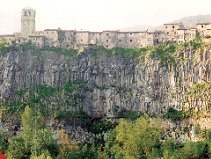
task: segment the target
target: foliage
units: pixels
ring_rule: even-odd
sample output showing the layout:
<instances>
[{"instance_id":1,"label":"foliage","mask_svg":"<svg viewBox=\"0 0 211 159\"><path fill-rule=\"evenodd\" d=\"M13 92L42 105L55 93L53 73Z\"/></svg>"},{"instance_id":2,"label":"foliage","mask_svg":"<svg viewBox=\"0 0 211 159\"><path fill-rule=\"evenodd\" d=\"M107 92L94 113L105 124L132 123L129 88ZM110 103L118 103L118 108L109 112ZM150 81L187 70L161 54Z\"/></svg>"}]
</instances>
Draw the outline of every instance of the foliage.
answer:
<instances>
[{"instance_id":1,"label":"foliage","mask_svg":"<svg viewBox=\"0 0 211 159\"><path fill-rule=\"evenodd\" d=\"M84 143L86 144L82 144L80 148L80 156L79 154L78 159L91 159L89 158L94 159L99 159L98 154L96 149L98 149L94 146L96 145L90 144Z\"/></svg>"},{"instance_id":2,"label":"foliage","mask_svg":"<svg viewBox=\"0 0 211 159\"><path fill-rule=\"evenodd\" d=\"M177 144L174 140L170 139L168 140L167 140L161 144L161 147L162 155L164 159L170 159L174 153L179 147L180 145Z\"/></svg>"},{"instance_id":3,"label":"foliage","mask_svg":"<svg viewBox=\"0 0 211 159\"><path fill-rule=\"evenodd\" d=\"M138 58L146 55L150 49L150 47L142 48L120 48L118 47L110 49L105 48L101 46L97 46L99 47L96 47L96 51L101 54L102 53L106 55L107 57L118 56L116 57L127 58L131 58L136 59Z\"/></svg>"},{"instance_id":4,"label":"foliage","mask_svg":"<svg viewBox=\"0 0 211 159\"><path fill-rule=\"evenodd\" d=\"M184 156L187 158L198 158L203 154L205 149L205 145L204 142L200 142L200 141L198 142L187 142L184 144L183 153L184 151Z\"/></svg>"},{"instance_id":5,"label":"foliage","mask_svg":"<svg viewBox=\"0 0 211 159\"><path fill-rule=\"evenodd\" d=\"M121 119L119 124L116 128L117 136L116 134L116 139L120 146L122 150L123 158L126 159L132 159L152 157L153 153L151 152L155 151L157 144L159 144L160 133L161 133L160 127L159 123L155 121L151 122L147 119L143 117L142 117L138 119L133 123L125 120L126 119Z\"/></svg>"},{"instance_id":6,"label":"foliage","mask_svg":"<svg viewBox=\"0 0 211 159\"><path fill-rule=\"evenodd\" d=\"M194 84L191 88L187 93L187 95L197 97L202 97L204 96L206 92L210 92L211 90L211 80L210 80L206 82L201 82Z\"/></svg>"},{"instance_id":7,"label":"foliage","mask_svg":"<svg viewBox=\"0 0 211 159\"><path fill-rule=\"evenodd\" d=\"M6 42L4 40L0 40L0 53L4 52L6 48Z\"/></svg>"},{"instance_id":8,"label":"foliage","mask_svg":"<svg viewBox=\"0 0 211 159\"><path fill-rule=\"evenodd\" d=\"M176 120L180 120L186 117L187 117L186 113L182 111L179 111L173 108L169 108L167 112L163 115L163 118Z\"/></svg>"},{"instance_id":9,"label":"foliage","mask_svg":"<svg viewBox=\"0 0 211 159\"><path fill-rule=\"evenodd\" d=\"M2 121L5 111L5 107L1 106L0 107L0 123Z\"/></svg>"},{"instance_id":10,"label":"foliage","mask_svg":"<svg viewBox=\"0 0 211 159\"><path fill-rule=\"evenodd\" d=\"M10 112L13 113L22 112L24 108L26 105L30 105L33 110L38 110L45 116L51 116L59 118L67 118L71 116L80 117L86 114L78 107L78 102L83 99L82 93L84 89L86 89L87 84L85 83L87 82L79 81L75 81L73 82L69 82L63 85L64 86L55 87L48 85L36 85L31 88L26 89L22 88L16 91L16 98L12 98L7 100L8 102L6 103Z\"/></svg>"},{"instance_id":11,"label":"foliage","mask_svg":"<svg viewBox=\"0 0 211 159\"><path fill-rule=\"evenodd\" d=\"M22 131L20 135L11 139L9 142L9 147L7 153L8 158L20 158L29 156L36 157L42 155L43 152L47 151L51 154L53 155L57 155L58 151L58 146L54 140L53 141L52 133L45 126L44 120L41 114L35 114L29 106L26 106L26 107L21 117L22 121Z\"/></svg>"},{"instance_id":12,"label":"foliage","mask_svg":"<svg viewBox=\"0 0 211 159\"><path fill-rule=\"evenodd\" d=\"M117 114L118 117L126 119L135 120L141 116L141 115L143 115L138 112L130 110L123 110Z\"/></svg>"},{"instance_id":13,"label":"foliage","mask_svg":"<svg viewBox=\"0 0 211 159\"><path fill-rule=\"evenodd\" d=\"M57 53L57 54L66 56L67 57L74 57L78 55L78 50L70 48L67 49L67 48L56 47L52 46L46 46L42 48L38 51L44 52L45 51L49 51L53 53Z\"/></svg>"},{"instance_id":14,"label":"foliage","mask_svg":"<svg viewBox=\"0 0 211 159\"><path fill-rule=\"evenodd\" d=\"M69 156L78 156L79 148L79 144L78 146L77 142L72 139L71 141L68 135L67 135L64 129L61 129L59 132L58 140L60 144L59 157L64 158L69 158Z\"/></svg>"},{"instance_id":15,"label":"foliage","mask_svg":"<svg viewBox=\"0 0 211 159\"><path fill-rule=\"evenodd\" d=\"M19 136L15 137L13 137L13 138L9 140L9 145L6 155L8 159L23 158L26 156L30 155L30 153L29 149L27 149L25 144L23 138Z\"/></svg>"},{"instance_id":16,"label":"foliage","mask_svg":"<svg viewBox=\"0 0 211 159\"><path fill-rule=\"evenodd\" d=\"M172 44L168 42L166 43L165 43L161 45L156 46L150 55L151 58L154 59L159 60L161 65L164 66L176 64L176 60L173 53L175 53L177 48L177 44Z\"/></svg>"},{"instance_id":17,"label":"foliage","mask_svg":"<svg viewBox=\"0 0 211 159\"><path fill-rule=\"evenodd\" d=\"M6 150L8 146L5 140L5 136L4 135L0 133L0 150L4 152Z\"/></svg>"},{"instance_id":18,"label":"foliage","mask_svg":"<svg viewBox=\"0 0 211 159\"><path fill-rule=\"evenodd\" d=\"M47 151L45 151L40 154L42 155L36 156L31 156L30 159L52 159L52 158L49 152Z\"/></svg>"},{"instance_id":19,"label":"foliage","mask_svg":"<svg viewBox=\"0 0 211 159\"><path fill-rule=\"evenodd\" d=\"M89 131L95 134L99 134L107 131L112 129L113 127L114 129L114 124L109 121L105 121L101 120L102 121L97 121L90 123L89 124L87 127L88 131Z\"/></svg>"}]
</instances>

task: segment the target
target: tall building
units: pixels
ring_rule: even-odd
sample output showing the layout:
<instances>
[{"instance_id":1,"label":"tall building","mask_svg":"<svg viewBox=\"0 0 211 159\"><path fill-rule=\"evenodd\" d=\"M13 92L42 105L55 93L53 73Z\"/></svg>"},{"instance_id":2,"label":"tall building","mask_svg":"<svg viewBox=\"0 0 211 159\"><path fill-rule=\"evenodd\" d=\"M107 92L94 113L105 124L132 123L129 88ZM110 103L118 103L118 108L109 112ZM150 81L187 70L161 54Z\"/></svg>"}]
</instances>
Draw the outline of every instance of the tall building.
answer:
<instances>
[{"instance_id":1,"label":"tall building","mask_svg":"<svg viewBox=\"0 0 211 159\"><path fill-rule=\"evenodd\" d=\"M21 31L22 35L26 37L33 34L35 31L35 21L36 11L30 8L25 8L22 10L21 19Z\"/></svg>"}]
</instances>

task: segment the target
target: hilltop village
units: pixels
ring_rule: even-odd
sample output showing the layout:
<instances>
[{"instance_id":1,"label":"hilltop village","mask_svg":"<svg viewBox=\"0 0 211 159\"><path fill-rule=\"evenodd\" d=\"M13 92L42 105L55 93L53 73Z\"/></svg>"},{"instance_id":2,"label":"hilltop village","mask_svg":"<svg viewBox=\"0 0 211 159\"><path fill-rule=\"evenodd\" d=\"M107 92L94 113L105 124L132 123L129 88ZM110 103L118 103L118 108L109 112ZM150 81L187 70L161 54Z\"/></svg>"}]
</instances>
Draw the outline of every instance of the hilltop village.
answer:
<instances>
[{"instance_id":1,"label":"hilltop village","mask_svg":"<svg viewBox=\"0 0 211 159\"><path fill-rule=\"evenodd\" d=\"M192 41L194 39L199 35L206 41L209 41L211 38L211 23L198 23L195 28L185 28L182 23L170 23L164 24L164 30L156 31L152 32L144 31L124 32L117 30L105 30L101 32L80 31L74 30L63 30L59 28L57 29L46 29L43 31L36 31L35 26L36 21L35 19L36 15L36 11L31 8L23 8L21 16L21 32L10 35L0 35L0 40L4 40L9 46L12 42L21 43L30 41L38 47L51 46L65 48L69 48L82 49L92 45L104 46L106 48L112 48L116 47L127 48L140 48L152 45L155 45L163 43L166 41L176 42L179 43Z\"/></svg>"}]
</instances>

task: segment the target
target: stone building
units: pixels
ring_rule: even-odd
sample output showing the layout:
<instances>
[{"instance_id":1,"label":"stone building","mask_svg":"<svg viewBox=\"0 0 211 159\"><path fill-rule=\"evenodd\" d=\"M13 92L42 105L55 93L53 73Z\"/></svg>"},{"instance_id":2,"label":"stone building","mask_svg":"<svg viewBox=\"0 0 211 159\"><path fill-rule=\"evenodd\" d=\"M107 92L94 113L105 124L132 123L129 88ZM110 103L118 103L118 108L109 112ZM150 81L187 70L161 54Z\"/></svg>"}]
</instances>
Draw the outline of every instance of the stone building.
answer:
<instances>
[{"instance_id":1,"label":"stone building","mask_svg":"<svg viewBox=\"0 0 211 159\"><path fill-rule=\"evenodd\" d=\"M118 47L128 48L141 47L141 38L140 38L143 33L144 35L144 32L118 32L117 48Z\"/></svg>"},{"instance_id":2,"label":"stone building","mask_svg":"<svg viewBox=\"0 0 211 159\"><path fill-rule=\"evenodd\" d=\"M130 32L115 30L107 30L100 32L80 31L72 30L52 29L46 29L43 31L35 31L35 19L36 13L34 9L28 8L23 8L21 15L21 32L10 35L0 35L0 40L4 40L9 45L14 41L17 43L23 43L29 41L29 40L37 46L41 47L46 46L50 46L66 48L73 48L82 51L87 47L91 45L95 45L102 46L106 48L122 47L123 48L140 48L153 45L158 45L168 41L180 43L192 41L196 38L198 34L203 37L205 41L211 41L211 23L198 23L195 28L185 28L182 23L170 23L164 24L165 28L164 30L156 31L152 32L144 31L130 31Z\"/></svg>"},{"instance_id":3,"label":"stone building","mask_svg":"<svg viewBox=\"0 0 211 159\"><path fill-rule=\"evenodd\" d=\"M21 31L22 35L26 37L33 34L35 31L35 18L36 14L35 10L34 10L30 8L25 8L22 10L21 19Z\"/></svg>"},{"instance_id":4,"label":"stone building","mask_svg":"<svg viewBox=\"0 0 211 159\"><path fill-rule=\"evenodd\" d=\"M76 34L76 30L60 30L58 34L59 36L59 43L60 47L65 48L75 48L76 46L76 40L75 36Z\"/></svg>"},{"instance_id":5,"label":"stone building","mask_svg":"<svg viewBox=\"0 0 211 159\"><path fill-rule=\"evenodd\" d=\"M154 43L155 45L164 43L165 41L166 35L165 37L165 32L163 31L156 31L154 32L154 36L153 40L154 38Z\"/></svg>"},{"instance_id":6,"label":"stone building","mask_svg":"<svg viewBox=\"0 0 211 159\"><path fill-rule=\"evenodd\" d=\"M76 47L88 47L89 41L89 31L78 31L74 33L75 35L75 39Z\"/></svg>"},{"instance_id":7,"label":"stone building","mask_svg":"<svg viewBox=\"0 0 211 159\"><path fill-rule=\"evenodd\" d=\"M203 36L207 36L206 35L207 30L211 29L211 23L197 23L196 28L200 36L205 37Z\"/></svg>"},{"instance_id":8,"label":"stone building","mask_svg":"<svg viewBox=\"0 0 211 159\"><path fill-rule=\"evenodd\" d=\"M89 32L89 40L88 41L89 45L95 45L100 44L101 40L101 32Z\"/></svg>"},{"instance_id":9,"label":"stone building","mask_svg":"<svg viewBox=\"0 0 211 159\"><path fill-rule=\"evenodd\" d=\"M112 48L117 47L117 42L118 30L107 30L103 31L100 35L100 38L98 46L99 45L103 46L107 48Z\"/></svg>"},{"instance_id":10,"label":"stone building","mask_svg":"<svg viewBox=\"0 0 211 159\"><path fill-rule=\"evenodd\" d=\"M49 46L53 46L58 47L59 45L59 29L46 29L45 28L44 33L43 37L44 35L46 39L45 44Z\"/></svg>"},{"instance_id":11,"label":"stone building","mask_svg":"<svg viewBox=\"0 0 211 159\"><path fill-rule=\"evenodd\" d=\"M177 30L180 29L184 29L184 27L182 23L166 23L168 24L164 24L165 28L164 33L165 31L165 36L166 36L165 40L168 41L176 42L177 40Z\"/></svg>"},{"instance_id":12,"label":"stone building","mask_svg":"<svg viewBox=\"0 0 211 159\"><path fill-rule=\"evenodd\" d=\"M44 47L45 45L45 37L44 36L32 35L28 37L30 41L34 44L39 47Z\"/></svg>"}]
</instances>

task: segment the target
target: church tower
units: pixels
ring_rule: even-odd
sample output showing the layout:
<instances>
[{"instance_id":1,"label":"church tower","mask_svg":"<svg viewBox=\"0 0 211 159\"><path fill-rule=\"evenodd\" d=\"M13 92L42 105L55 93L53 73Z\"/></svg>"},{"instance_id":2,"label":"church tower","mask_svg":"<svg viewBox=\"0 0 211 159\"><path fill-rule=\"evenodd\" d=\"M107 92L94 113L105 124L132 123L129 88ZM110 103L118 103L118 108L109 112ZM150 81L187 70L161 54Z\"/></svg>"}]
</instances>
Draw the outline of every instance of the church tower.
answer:
<instances>
[{"instance_id":1,"label":"church tower","mask_svg":"<svg viewBox=\"0 0 211 159\"><path fill-rule=\"evenodd\" d=\"M36 11L30 8L24 8L23 10L22 8L21 21L21 33L24 35L22 36L27 36L32 35L35 31L35 21Z\"/></svg>"}]
</instances>

